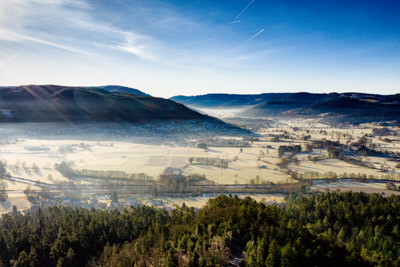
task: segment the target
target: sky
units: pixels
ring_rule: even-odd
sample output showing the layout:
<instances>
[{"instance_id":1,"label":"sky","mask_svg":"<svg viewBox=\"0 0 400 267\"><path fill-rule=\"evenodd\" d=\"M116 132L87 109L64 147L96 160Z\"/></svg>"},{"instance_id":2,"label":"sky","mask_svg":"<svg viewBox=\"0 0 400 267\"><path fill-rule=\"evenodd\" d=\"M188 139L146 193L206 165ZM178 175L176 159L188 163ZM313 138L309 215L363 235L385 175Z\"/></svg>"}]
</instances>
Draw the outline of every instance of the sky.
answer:
<instances>
[{"instance_id":1,"label":"sky","mask_svg":"<svg viewBox=\"0 0 400 267\"><path fill-rule=\"evenodd\" d=\"M194 95L210 93L225 93L240 94L278 92L358 92L388 94L400 93L400 1L396 0L314 0L112 0L0 0L0 86L8 86L32 84L54 84L76 86L119 85L133 87L155 96Z\"/></svg>"}]
</instances>

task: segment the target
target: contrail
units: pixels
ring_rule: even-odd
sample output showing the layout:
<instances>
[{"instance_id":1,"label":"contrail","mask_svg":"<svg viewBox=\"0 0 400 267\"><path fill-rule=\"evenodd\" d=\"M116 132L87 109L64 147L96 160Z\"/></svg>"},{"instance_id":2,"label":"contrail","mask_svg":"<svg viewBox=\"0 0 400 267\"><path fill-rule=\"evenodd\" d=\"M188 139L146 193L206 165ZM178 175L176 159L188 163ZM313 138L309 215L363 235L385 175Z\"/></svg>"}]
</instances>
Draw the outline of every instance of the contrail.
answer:
<instances>
[{"instance_id":1,"label":"contrail","mask_svg":"<svg viewBox=\"0 0 400 267\"><path fill-rule=\"evenodd\" d=\"M233 21L237 21L240 16L247 10L249 6L255 2L255 0L251 0L253 1L250 1L244 9L237 15Z\"/></svg>"},{"instance_id":2,"label":"contrail","mask_svg":"<svg viewBox=\"0 0 400 267\"><path fill-rule=\"evenodd\" d=\"M255 38L265 30L263 29L261 30L255 34L250 38L241 44L242 45L246 44Z\"/></svg>"},{"instance_id":3,"label":"contrail","mask_svg":"<svg viewBox=\"0 0 400 267\"><path fill-rule=\"evenodd\" d=\"M236 20L231 22L228 24L233 24L241 22L239 21L241 20Z\"/></svg>"}]
</instances>

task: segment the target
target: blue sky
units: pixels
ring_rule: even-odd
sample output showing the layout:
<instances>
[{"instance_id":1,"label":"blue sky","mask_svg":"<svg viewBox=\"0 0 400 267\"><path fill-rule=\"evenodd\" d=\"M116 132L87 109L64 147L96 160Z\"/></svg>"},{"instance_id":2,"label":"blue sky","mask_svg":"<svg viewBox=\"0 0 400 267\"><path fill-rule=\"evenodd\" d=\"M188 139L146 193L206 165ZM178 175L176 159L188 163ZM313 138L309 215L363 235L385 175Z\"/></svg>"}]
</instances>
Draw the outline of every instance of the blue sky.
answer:
<instances>
[{"instance_id":1,"label":"blue sky","mask_svg":"<svg viewBox=\"0 0 400 267\"><path fill-rule=\"evenodd\" d=\"M366 0L359 1L263 0L189 0L175 1L145 0L117 0L111 1L93 0L0 0L0 85L43 84L82 85L96 85L115 84L134 87L156 96L167 97L180 94L189 95L220 92L233 93L295 92L299 91L320 92L346 92L351 91L388 94L400 92L400 1L378 1Z\"/></svg>"}]
</instances>

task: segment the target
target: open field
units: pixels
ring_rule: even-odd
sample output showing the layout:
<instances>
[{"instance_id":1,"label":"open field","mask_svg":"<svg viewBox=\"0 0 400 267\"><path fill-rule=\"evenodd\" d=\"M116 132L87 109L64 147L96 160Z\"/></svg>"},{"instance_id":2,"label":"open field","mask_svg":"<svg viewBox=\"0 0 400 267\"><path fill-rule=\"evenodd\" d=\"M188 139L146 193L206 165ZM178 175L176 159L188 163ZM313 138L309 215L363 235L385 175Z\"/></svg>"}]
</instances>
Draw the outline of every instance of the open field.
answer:
<instances>
[{"instance_id":1,"label":"open field","mask_svg":"<svg viewBox=\"0 0 400 267\"><path fill-rule=\"evenodd\" d=\"M195 147L184 147L161 145L154 145L137 143L133 140L129 142L123 141L97 141L73 140L20 139L10 141L10 144L2 144L0 152L1 160L5 161L8 167L7 171L13 176L18 176L47 183L56 182L64 182L69 180L54 168L55 163L68 162L75 169L101 170L108 171L123 171L129 173L145 173L157 179L166 167L183 168L185 174L205 174L207 178L221 184L232 184L236 182L240 184L247 184L249 179L253 179L259 176L261 180L279 182L286 180L287 176L276 168L274 164L278 159L271 152L271 156L263 156L262 161L271 161L271 165L257 159L261 150L257 147L245 148L241 153L240 148L224 147L212 147L206 150ZM228 168L224 168L206 165L189 165L189 157L228 159L229 163ZM261 164L269 167L260 169ZM35 172L33 166L37 167Z\"/></svg>"},{"instance_id":2,"label":"open field","mask_svg":"<svg viewBox=\"0 0 400 267\"><path fill-rule=\"evenodd\" d=\"M258 137L251 140L236 136L210 135L199 134L184 138L178 133L171 134L166 137L160 137L150 134L135 135L133 130L127 133L119 129L117 133L104 130L80 133L56 130L47 130L41 135L40 125L26 125L32 132L24 130L23 125L18 125L19 130L26 134L17 134L6 127L0 130L1 141L0 148L0 158L8 175L47 184L68 183L90 184L91 180L66 175L57 166L64 163L74 170L81 171L85 170L103 172L123 172L129 175L144 173L153 181L158 181L160 176L168 167L178 170L186 177L196 174L203 176L212 183L223 185L274 184L297 183L298 175L323 179L327 173L344 178L352 174L352 178L363 177L378 179L398 179L400 175L399 161L393 157L400 154L400 132L398 128L390 128L387 135L375 135L374 131L383 127L370 124L349 128L332 128L326 125L309 121L287 121L283 123L276 122L273 126L255 127ZM37 185L3 180L4 189L14 192L9 194L10 203L4 207L2 211L9 210L11 204L24 209L29 205L23 198L23 190L29 187L33 190L40 190ZM353 161L330 157L326 146L314 147L308 152L307 146L322 143L331 142L341 147L345 156ZM355 145L363 136L367 145L383 155L355 155ZM279 154L280 147L300 146L302 150L294 155L287 152ZM371 183L354 186L353 189L361 191L376 190ZM196 207L206 200L199 197L191 200ZM181 203L187 199L170 199L165 203ZM280 165L285 158L289 160L287 166ZM206 144L207 148L196 147L201 143ZM340 184L333 188L342 190ZM217 162L225 162L223 166Z\"/></svg>"},{"instance_id":3,"label":"open field","mask_svg":"<svg viewBox=\"0 0 400 267\"><path fill-rule=\"evenodd\" d=\"M378 176L382 175L382 172L376 169L366 168L368 167L363 167L351 164L345 162L337 159L325 159L315 163L313 161L309 161L305 160L300 162L299 166L291 166L290 168L301 173L314 172L320 173L322 174L328 172L333 172L341 175L346 173L350 174L351 173L358 174L358 173L362 174Z\"/></svg>"},{"instance_id":4,"label":"open field","mask_svg":"<svg viewBox=\"0 0 400 267\"><path fill-rule=\"evenodd\" d=\"M327 183L315 185L310 188L312 191L323 192L329 192L327 191L336 192L344 192L348 191L357 192L376 193L380 194L382 193L386 195L400 195L400 191L388 190L384 183L370 183L348 182L333 182L331 183ZM397 186L400 184L396 184Z\"/></svg>"},{"instance_id":5,"label":"open field","mask_svg":"<svg viewBox=\"0 0 400 267\"><path fill-rule=\"evenodd\" d=\"M0 202L0 215L4 213L6 213L12 210L12 206L14 205L16 206L18 210L25 210L29 208L31 206L30 205L27 200L25 195L22 193L17 193L9 195L9 200L6 202Z\"/></svg>"}]
</instances>

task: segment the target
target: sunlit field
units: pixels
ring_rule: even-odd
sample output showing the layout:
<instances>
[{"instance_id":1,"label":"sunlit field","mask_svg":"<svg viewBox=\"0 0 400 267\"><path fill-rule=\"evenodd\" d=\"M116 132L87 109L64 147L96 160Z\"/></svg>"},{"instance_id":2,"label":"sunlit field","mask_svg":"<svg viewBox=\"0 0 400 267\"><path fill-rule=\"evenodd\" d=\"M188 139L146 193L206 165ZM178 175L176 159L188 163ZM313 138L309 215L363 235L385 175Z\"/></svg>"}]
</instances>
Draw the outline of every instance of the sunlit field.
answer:
<instances>
[{"instance_id":1,"label":"sunlit field","mask_svg":"<svg viewBox=\"0 0 400 267\"><path fill-rule=\"evenodd\" d=\"M393 140L393 136L372 136L372 129L378 127L371 124L346 129L336 128L310 121L300 123L296 121L277 122L274 126L257 127L257 139L245 142L243 137L227 136L205 136L201 134L182 139L179 135L171 135L167 138L159 137L148 137L129 133L111 134L101 129L91 133L80 132L76 129L59 133L55 130L40 134L40 125L19 125L17 130L4 127L2 131L2 142L0 148L0 159L6 167L6 172L11 176L25 179L24 181L3 179L3 183L9 194L9 204L0 208L4 211L9 210L11 204L25 210L29 205L23 193L25 189L39 190L36 181L48 184L77 183L81 184L90 183L87 179L66 177L57 169L57 165L64 163L74 170L107 171L121 171L129 174L144 174L152 180L158 181L162 173L169 167L180 170L184 176L199 175L216 185L285 184L297 183L296 175L307 179L314 178L323 179L330 175L335 175L339 178L363 177L377 179L397 179L400 174L400 169L396 166L397 162L382 156L356 156L357 164L334 158L327 158L328 153L326 148L313 148L311 152L306 150L306 146L316 141L327 140L344 144L355 142L367 134L368 142L375 144L379 150L391 153L400 153L400 148L397 141L386 142L387 138ZM295 155L296 161L292 161L283 169L281 165L282 158L289 157L287 153L279 155L280 146L300 146L303 150ZM202 197L194 199L166 200L165 207L186 202L197 207L201 206L208 197ZM381 192L386 188L383 182L379 186L371 184L354 185L354 190ZM205 148L199 148L198 143L207 142L228 142L240 145L215 145L211 143ZM221 167L217 164L203 163L202 160L225 161L227 165ZM327 188L347 190L352 186L326 185ZM324 190L323 186L312 190ZM394 127L391 131L399 131ZM305 141L305 136L309 136Z\"/></svg>"}]
</instances>

